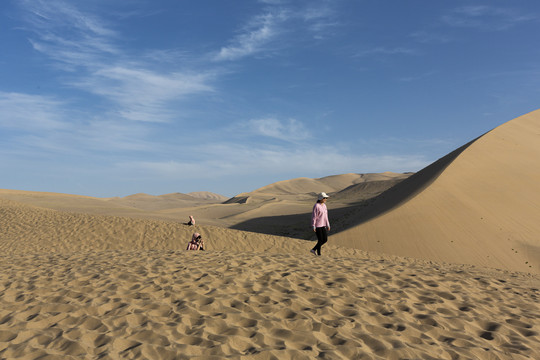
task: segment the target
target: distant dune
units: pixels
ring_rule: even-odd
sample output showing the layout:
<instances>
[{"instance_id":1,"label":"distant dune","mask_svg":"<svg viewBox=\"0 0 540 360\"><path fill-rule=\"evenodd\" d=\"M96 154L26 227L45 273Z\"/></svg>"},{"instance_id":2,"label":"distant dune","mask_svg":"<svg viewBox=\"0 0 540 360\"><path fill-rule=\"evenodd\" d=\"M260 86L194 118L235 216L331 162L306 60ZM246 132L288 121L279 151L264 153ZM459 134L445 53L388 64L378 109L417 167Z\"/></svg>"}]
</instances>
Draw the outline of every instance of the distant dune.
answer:
<instances>
[{"instance_id":1,"label":"distant dune","mask_svg":"<svg viewBox=\"0 0 540 360\"><path fill-rule=\"evenodd\" d=\"M191 192L186 195L188 195L192 197L197 198L209 200L214 200L222 202L227 200L229 198L228 197L218 194L206 191L202 191L198 192Z\"/></svg>"},{"instance_id":2,"label":"distant dune","mask_svg":"<svg viewBox=\"0 0 540 360\"><path fill-rule=\"evenodd\" d=\"M248 193L242 193L228 200L226 204L235 204L238 211L225 219L230 222L229 227L236 229L291 237L303 239L311 239L314 235L309 226L312 207L319 192L323 191L332 196L328 206L331 211L346 212L351 205L361 203L402 181L411 175L387 172L380 174L352 174L334 175L316 179L300 178L277 182Z\"/></svg>"},{"instance_id":3,"label":"distant dune","mask_svg":"<svg viewBox=\"0 0 540 360\"><path fill-rule=\"evenodd\" d=\"M535 111L504 124L484 135L381 195L376 201L352 222L364 222L331 237L332 242L369 251L448 262L473 264L513 270L540 272L540 177L540 111ZM370 210L375 211L376 218L371 218Z\"/></svg>"},{"instance_id":4,"label":"distant dune","mask_svg":"<svg viewBox=\"0 0 540 360\"><path fill-rule=\"evenodd\" d=\"M229 199L221 195L209 192L199 192L186 194L176 193L161 195L152 195L141 193L127 196L102 199L83 196L11 190L0 190L0 198L51 209L77 213L100 215L127 216L135 218L150 219L180 222L187 222L190 215L194 216L198 223L241 230L306 239L312 236L308 225L311 208L318 192L324 191L335 197L329 208L341 208L361 202L378 194L411 175L386 172L381 174L354 174L334 175L317 179L300 178L278 182L247 193L243 193Z\"/></svg>"},{"instance_id":5,"label":"distant dune","mask_svg":"<svg viewBox=\"0 0 540 360\"><path fill-rule=\"evenodd\" d=\"M299 198L312 200L317 193L324 191L330 194L340 191L357 184L363 184L378 181L388 181L403 180L411 174L404 174L398 173L386 172L384 173L356 174L350 174L334 175L316 179L306 178L299 178L277 182L260 188L249 193L242 193L236 197L241 197L250 196L256 198L276 198L285 199L292 196L295 200Z\"/></svg>"}]
</instances>

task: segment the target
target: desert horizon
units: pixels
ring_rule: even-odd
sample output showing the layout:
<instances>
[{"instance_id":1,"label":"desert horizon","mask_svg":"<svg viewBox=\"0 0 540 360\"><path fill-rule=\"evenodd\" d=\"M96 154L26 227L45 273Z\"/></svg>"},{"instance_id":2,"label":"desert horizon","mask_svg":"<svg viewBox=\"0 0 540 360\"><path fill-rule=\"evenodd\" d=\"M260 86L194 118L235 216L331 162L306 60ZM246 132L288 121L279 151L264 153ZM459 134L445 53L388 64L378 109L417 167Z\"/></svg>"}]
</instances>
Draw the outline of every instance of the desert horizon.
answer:
<instances>
[{"instance_id":1,"label":"desert horizon","mask_svg":"<svg viewBox=\"0 0 540 360\"><path fill-rule=\"evenodd\" d=\"M228 198L211 192L173 193L155 196L141 193L123 197L99 198L77 195L0 189L0 277L0 357L9 359L68 358L115 358L195 359L248 358L260 359L359 358L518 359L540 357L540 238L540 161L540 110L509 121L415 173L348 174L286 180ZM332 228L321 257L309 253L315 238L309 225L311 209L320 191L329 193L328 207ZM194 231L200 233L205 241L205 251L184 250ZM191 214L197 219L194 226L186 225Z\"/></svg>"}]
</instances>

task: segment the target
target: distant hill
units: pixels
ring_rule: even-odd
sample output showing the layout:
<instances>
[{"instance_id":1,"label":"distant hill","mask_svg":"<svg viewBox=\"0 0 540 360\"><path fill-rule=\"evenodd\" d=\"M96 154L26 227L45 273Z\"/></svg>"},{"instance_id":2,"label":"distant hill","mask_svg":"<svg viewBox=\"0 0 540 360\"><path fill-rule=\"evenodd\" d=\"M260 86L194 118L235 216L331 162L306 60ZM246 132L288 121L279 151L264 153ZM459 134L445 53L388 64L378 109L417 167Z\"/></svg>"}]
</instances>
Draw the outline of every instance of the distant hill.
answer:
<instances>
[{"instance_id":1,"label":"distant hill","mask_svg":"<svg viewBox=\"0 0 540 360\"><path fill-rule=\"evenodd\" d=\"M302 200L313 201L317 194L324 191L332 197L339 192L358 184L364 184L378 182L379 193L387 189L391 186L409 177L411 173L404 174L400 173L384 172L386 173L350 174L335 175L319 178L308 178L304 177L276 182L247 193L241 193L228 200L227 203L243 203L273 200ZM344 194L336 199L344 200L353 202L367 197L363 195L358 196L360 191L355 192L349 191L349 199L345 199L346 195Z\"/></svg>"},{"instance_id":2,"label":"distant hill","mask_svg":"<svg viewBox=\"0 0 540 360\"><path fill-rule=\"evenodd\" d=\"M199 192L191 192L186 195L188 195L194 198L209 200L214 200L223 202L224 201L228 200L229 198L225 196L211 192L206 191L203 191Z\"/></svg>"}]
</instances>

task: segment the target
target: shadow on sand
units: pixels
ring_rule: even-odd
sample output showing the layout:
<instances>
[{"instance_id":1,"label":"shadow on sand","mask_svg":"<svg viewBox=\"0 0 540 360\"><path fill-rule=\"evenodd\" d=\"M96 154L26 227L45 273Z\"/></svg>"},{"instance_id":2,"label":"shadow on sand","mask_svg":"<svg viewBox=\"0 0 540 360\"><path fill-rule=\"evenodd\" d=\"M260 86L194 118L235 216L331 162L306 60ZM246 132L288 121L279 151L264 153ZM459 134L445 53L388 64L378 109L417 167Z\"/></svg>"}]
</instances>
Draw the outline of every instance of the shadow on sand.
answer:
<instances>
[{"instance_id":1,"label":"shadow on sand","mask_svg":"<svg viewBox=\"0 0 540 360\"><path fill-rule=\"evenodd\" d=\"M345 207L332 209L329 203L329 215L332 227L330 235L343 231L368 221L387 212L412 198L426 188L465 150L482 136L482 135L450 153L413 175L375 197L357 202ZM281 216L272 216L255 218L235 225L230 228L241 230L308 240L312 240L316 238L310 226L311 211L306 213Z\"/></svg>"}]
</instances>

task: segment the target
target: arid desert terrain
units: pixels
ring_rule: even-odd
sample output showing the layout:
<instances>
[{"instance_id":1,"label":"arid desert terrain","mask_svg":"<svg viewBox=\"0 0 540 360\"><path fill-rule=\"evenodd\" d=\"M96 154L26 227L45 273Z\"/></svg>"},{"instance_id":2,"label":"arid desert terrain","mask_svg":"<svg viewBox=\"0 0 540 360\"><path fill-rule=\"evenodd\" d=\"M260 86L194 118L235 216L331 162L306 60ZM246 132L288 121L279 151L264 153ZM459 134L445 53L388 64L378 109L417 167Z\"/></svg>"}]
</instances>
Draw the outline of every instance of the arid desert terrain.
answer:
<instances>
[{"instance_id":1,"label":"arid desert terrain","mask_svg":"<svg viewBox=\"0 0 540 360\"><path fill-rule=\"evenodd\" d=\"M315 179L303 178L282 181L229 198L211 192L179 193L160 195L138 194L120 198L101 198L10 189L0 190L0 359L461 359L540 359L540 110L510 121L482 135L416 173L342 174ZM309 253L314 240L309 217L318 192L328 192L331 235L320 258ZM185 251L186 245L195 231L205 238L206 251ZM196 226L185 225L190 214L196 218Z\"/></svg>"}]
</instances>

